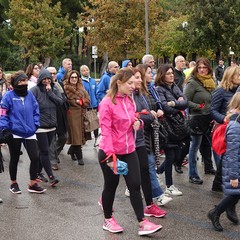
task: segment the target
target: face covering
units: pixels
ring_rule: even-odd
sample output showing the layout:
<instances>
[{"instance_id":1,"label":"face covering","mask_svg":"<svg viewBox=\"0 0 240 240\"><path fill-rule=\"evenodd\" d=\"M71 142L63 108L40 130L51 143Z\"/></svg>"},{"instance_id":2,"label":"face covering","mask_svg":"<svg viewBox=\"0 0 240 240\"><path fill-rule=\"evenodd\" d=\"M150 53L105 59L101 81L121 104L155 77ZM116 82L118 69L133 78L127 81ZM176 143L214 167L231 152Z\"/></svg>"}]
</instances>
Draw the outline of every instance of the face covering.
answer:
<instances>
[{"instance_id":1,"label":"face covering","mask_svg":"<svg viewBox=\"0 0 240 240\"><path fill-rule=\"evenodd\" d=\"M23 97L27 95L28 93L28 85L16 85L18 86L14 86L14 91L18 96Z\"/></svg>"}]
</instances>

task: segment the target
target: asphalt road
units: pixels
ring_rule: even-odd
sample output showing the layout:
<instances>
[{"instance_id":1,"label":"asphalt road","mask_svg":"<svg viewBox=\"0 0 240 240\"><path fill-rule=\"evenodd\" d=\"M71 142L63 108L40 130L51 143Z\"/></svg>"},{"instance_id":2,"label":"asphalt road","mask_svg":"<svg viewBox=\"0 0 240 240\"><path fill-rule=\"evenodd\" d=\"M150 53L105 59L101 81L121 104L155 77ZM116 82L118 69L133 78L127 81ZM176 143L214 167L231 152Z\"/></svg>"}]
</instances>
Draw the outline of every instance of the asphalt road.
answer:
<instances>
[{"instance_id":1,"label":"asphalt road","mask_svg":"<svg viewBox=\"0 0 240 240\"><path fill-rule=\"evenodd\" d=\"M138 227L133 210L130 204L129 198L124 196L125 185L122 177L118 188L114 205L114 216L124 229L124 232L120 234L112 234L102 229L103 218L103 214L97 203L102 190L103 180L102 174L97 159L97 149L93 149L93 141L88 141L83 150L85 165L79 166L66 154L68 147L66 146L60 156L61 161L60 170L55 171L55 175L60 179L60 183L54 188L49 187L46 183L41 185L47 188L46 193L40 195L36 194L32 194L27 191L27 187L29 176L29 160L26 154L25 150L20 160L18 170L18 182L23 194L15 195L8 191L10 184L8 169L9 159L8 149L5 145L2 149L5 160L4 164L6 169L4 173L0 174L0 197L4 200L0 205L0 240L71 240L122 240L155 239L178 240L235 239L240 239L240 228L230 223L224 213L221 218L221 223L225 230L221 233L214 231L209 220L207 219L206 214L221 198L223 194L210 192L213 176L203 174L201 161L198 162L200 173L204 181L203 185L195 185L188 182L187 169L188 165L183 168L185 174L178 174L174 172L174 184L183 192L183 196L178 197L174 197L173 201L163 208L169 213L165 218L161 219L150 218L156 223L163 224L163 229L149 237L140 237L137 235ZM237 210L239 214L239 206Z\"/></svg>"}]
</instances>

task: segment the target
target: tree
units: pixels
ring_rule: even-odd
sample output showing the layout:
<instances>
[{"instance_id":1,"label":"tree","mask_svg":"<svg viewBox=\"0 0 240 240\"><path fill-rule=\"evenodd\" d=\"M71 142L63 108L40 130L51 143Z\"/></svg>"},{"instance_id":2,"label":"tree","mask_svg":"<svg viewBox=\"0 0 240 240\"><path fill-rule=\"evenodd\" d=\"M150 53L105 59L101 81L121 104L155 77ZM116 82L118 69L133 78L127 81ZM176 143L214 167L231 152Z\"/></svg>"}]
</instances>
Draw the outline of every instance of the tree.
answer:
<instances>
[{"instance_id":1,"label":"tree","mask_svg":"<svg viewBox=\"0 0 240 240\"><path fill-rule=\"evenodd\" d=\"M30 60L37 60L43 62L49 58L54 58L58 52L63 52L67 42L69 41L70 25L68 21L68 16L62 18L60 13L61 9L61 5L59 1L56 5L51 6L51 0L30 1L20 0L11 0L9 4L10 8L8 12L8 16L11 20L11 26L14 31L14 36L15 38L12 42L13 44L18 45L22 48L22 52L21 57L26 60L26 64L28 64Z\"/></svg>"},{"instance_id":2,"label":"tree","mask_svg":"<svg viewBox=\"0 0 240 240\"><path fill-rule=\"evenodd\" d=\"M186 6L188 6L188 12L189 16L188 25L188 35L191 36L191 48L197 49L195 51L208 50L213 50L216 54L217 59L222 55L227 56L229 51L229 47L232 47L236 53L239 51L240 26L239 27L240 18L240 14L239 10L240 0L204 0L199 1L189 0L185 0Z\"/></svg>"},{"instance_id":3,"label":"tree","mask_svg":"<svg viewBox=\"0 0 240 240\"><path fill-rule=\"evenodd\" d=\"M120 0L116 1L108 0L89 0L89 5L85 7L85 13L79 16L78 26L86 28L86 38L87 46L97 45L100 57L107 53L111 59L120 60L127 58L141 58L145 52L145 9L144 0ZM166 1L152 0L149 3L149 36L152 37L155 30L155 26L166 16L163 11L163 6ZM152 52L151 45L150 48Z\"/></svg>"}]
</instances>

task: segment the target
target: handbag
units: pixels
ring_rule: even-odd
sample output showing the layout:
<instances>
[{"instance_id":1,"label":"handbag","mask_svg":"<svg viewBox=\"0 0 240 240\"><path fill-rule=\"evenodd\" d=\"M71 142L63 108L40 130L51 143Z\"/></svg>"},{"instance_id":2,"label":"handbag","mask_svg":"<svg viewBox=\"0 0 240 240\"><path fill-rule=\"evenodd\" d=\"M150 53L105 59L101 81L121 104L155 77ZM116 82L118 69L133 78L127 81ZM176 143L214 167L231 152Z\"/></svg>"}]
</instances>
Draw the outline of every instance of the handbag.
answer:
<instances>
[{"instance_id":1,"label":"handbag","mask_svg":"<svg viewBox=\"0 0 240 240\"><path fill-rule=\"evenodd\" d=\"M179 113L175 115L171 114L172 115L165 115L163 118L163 126L167 132L168 134L168 139L170 142L174 142L179 141L186 137L189 133L188 123L187 122L182 114L183 113Z\"/></svg>"},{"instance_id":2,"label":"handbag","mask_svg":"<svg viewBox=\"0 0 240 240\"><path fill-rule=\"evenodd\" d=\"M192 116L189 121L189 124L191 133L198 135L201 135L207 133L210 128L211 119L210 115L195 115L197 116Z\"/></svg>"},{"instance_id":3,"label":"handbag","mask_svg":"<svg viewBox=\"0 0 240 240\"><path fill-rule=\"evenodd\" d=\"M98 119L97 111L94 109L89 109L91 110L86 110L84 114L84 122L85 132L91 132L99 128L99 117Z\"/></svg>"}]
</instances>

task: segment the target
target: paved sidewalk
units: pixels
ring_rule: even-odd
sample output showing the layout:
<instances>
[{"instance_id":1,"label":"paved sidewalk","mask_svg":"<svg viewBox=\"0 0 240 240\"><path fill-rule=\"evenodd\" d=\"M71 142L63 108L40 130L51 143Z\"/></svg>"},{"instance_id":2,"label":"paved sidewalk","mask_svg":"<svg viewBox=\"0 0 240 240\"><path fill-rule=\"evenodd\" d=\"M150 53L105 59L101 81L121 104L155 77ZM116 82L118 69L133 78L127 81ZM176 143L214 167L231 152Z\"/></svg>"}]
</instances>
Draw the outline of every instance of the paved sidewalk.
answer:
<instances>
[{"instance_id":1,"label":"paved sidewalk","mask_svg":"<svg viewBox=\"0 0 240 240\"><path fill-rule=\"evenodd\" d=\"M18 182L23 194L15 195L8 191L10 184L8 169L9 156L7 147L3 147L3 153L5 160L4 164L6 169L4 173L0 174L0 197L4 200L0 205L0 240L92 240L136 240L145 238L137 235L138 228L136 219L130 204L129 198L124 196L125 185L122 177L116 195L116 199L114 205L114 214L118 222L124 227L124 232L120 234L112 234L102 229L103 218L103 214L97 203L102 190L103 178L97 159L97 150L93 148L93 141L88 141L83 150L85 165L80 167L66 154L68 147L66 144L63 152L60 156L61 161L60 170L54 172L56 176L60 179L60 183L54 188L50 188L48 184L41 184L48 189L45 194L40 195L28 193L27 188L29 176L29 161L25 151L20 160L18 170ZM221 219L221 223L224 228L224 232L220 233L214 231L206 215L209 209L220 200L222 195L218 193L210 192L213 176L203 174L202 169L201 162L199 161L200 176L202 176L204 181L203 185L194 185L188 182L187 169L188 165L183 168L185 174L178 174L174 172L174 184L183 192L183 196L175 197L164 209L169 213L164 219L150 219L156 223L163 224L163 230L146 238L150 239L181 240L199 240L240 239L240 228L230 223L224 213ZM240 216L239 206L237 210Z\"/></svg>"}]
</instances>

